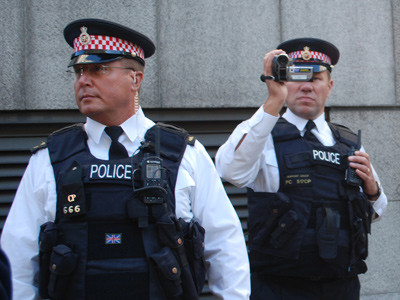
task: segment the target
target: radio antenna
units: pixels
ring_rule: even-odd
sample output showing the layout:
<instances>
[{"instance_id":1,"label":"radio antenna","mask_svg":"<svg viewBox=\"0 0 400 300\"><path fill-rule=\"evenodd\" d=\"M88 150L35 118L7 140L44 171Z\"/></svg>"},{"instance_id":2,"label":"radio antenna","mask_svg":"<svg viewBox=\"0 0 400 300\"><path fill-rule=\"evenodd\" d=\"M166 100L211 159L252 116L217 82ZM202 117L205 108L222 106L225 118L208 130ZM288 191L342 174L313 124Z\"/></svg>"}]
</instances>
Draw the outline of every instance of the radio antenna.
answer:
<instances>
[{"instance_id":1,"label":"radio antenna","mask_svg":"<svg viewBox=\"0 0 400 300\"><path fill-rule=\"evenodd\" d=\"M155 155L158 157L160 157L160 126L156 125L155 138Z\"/></svg>"},{"instance_id":2,"label":"radio antenna","mask_svg":"<svg viewBox=\"0 0 400 300\"><path fill-rule=\"evenodd\" d=\"M357 150L360 150L361 148L361 129L358 130L357 145Z\"/></svg>"}]
</instances>

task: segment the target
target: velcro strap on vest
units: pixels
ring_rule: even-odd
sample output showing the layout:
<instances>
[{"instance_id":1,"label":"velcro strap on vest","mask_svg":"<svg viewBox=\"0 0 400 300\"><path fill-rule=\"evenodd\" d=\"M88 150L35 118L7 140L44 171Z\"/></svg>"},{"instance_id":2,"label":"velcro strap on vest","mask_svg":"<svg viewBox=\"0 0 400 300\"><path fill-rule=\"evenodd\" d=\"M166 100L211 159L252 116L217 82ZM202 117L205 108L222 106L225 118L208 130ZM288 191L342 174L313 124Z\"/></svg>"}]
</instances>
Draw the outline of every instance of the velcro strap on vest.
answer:
<instances>
[{"instance_id":1,"label":"velcro strap on vest","mask_svg":"<svg viewBox=\"0 0 400 300\"><path fill-rule=\"evenodd\" d=\"M86 213L86 199L82 179L82 168L80 164L75 161L70 168L66 171L61 189L61 193L60 197L62 208L62 212L65 217L72 217L82 215Z\"/></svg>"},{"instance_id":2,"label":"velcro strap on vest","mask_svg":"<svg viewBox=\"0 0 400 300\"><path fill-rule=\"evenodd\" d=\"M311 152L301 152L303 153L299 153L291 155L286 155L285 158L286 165L289 169L305 167L310 166L312 165L311 158Z\"/></svg>"}]
</instances>

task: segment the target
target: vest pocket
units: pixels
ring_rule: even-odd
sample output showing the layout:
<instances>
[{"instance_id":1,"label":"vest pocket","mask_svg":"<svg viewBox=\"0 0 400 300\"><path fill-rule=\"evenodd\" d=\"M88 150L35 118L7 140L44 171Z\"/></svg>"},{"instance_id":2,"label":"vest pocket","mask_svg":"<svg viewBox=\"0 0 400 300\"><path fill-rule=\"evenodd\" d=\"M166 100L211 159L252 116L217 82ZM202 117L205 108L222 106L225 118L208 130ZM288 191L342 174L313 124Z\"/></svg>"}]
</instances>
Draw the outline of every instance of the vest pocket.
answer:
<instances>
[{"instance_id":1,"label":"vest pocket","mask_svg":"<svg viewBox=\"0 0 400 300\"><path fill-rule=\"evenodd\" d=\"M167 297L177 297L183 293L181 277L181 270L178 262L171 249L167 247L164 247L158 252L150 256L150 258L155 264L157 270L158 278L160 282Z\"/></svg>"},{"instance_id":2,"label":"vest pocket","mask_svg":"<svg viewBox=\"0 0 400 300\"><path fill-rule=\"evenodd\" d=\"M191 266L192 273L195 280L197 291L200 294L204 286L206 275L206 271L204 253L204 236L205 232L204 228L200 226L200 224L196 222L192 227L192 236L185 238L185 243L189 244L189 250L186 252L189 259L189 263ZM193 256L190 255L192 252Z\"/></svg>"},{"instance_id":3,"label":"vest pocket","mask_svg":"<svg viewBox=\"0 0 400 300\"><path fill-rule=\"evenodd\" d=\"M281 193L260 193L249 191L249 218L248 222L249 226L249 239L251 245L262 247L269 242L271 233L277 225L280 218L291 206L291 201L287 196Z\"/></svg>"},{"instance_id":4,"label":"vest pocket","mask_svg":"<svg viewBox=\"0 0 400 300\"><path fill-rule=\"evenodd\" d=\"M63 244L61 244L54 247L50 259L50 269L49 290L49 294L52 299L59 300L63 299L67 293L68 284L70 279L71 275L76 267L78 262L78 254L74 253L71 248Z\"/></svg>"},{"instance_id":5,"label":"vest pocket","mask_svg":"<svg viewBox=\"0 0 400 300\"><path fill-rule=\"evenodd\" d=\"M292 200L282 193L267 193L255 192L249 191L249 250L260 255L270 255L284 258L295 259L299 258L302 243L311 211L311 202L306 199L302 201L296 201L295 205L292 204Z\"/></svg>"},{"instance_id":6,"label":"vest pocket","mask_svg":"<svg viewBox=\"0 0 400 300\"><path fill-rule=\"evenodd\" d=\"M57 225L52 222L47 222L42 224L40 228L39 241L39 293L42 298L49 298L48 292L48 288L50 275L50 260L53 248L57 244L58 232Z\"/></svg>"},{"instance_id":7,"label":"vest pocket","mask_svg":"<svg viewBox=\"0 0 400 300\"><path fill-rule=\"evenodd\" d=\"M317 241L319 251L319 256L323 259L328 261L332 260L336 258L338 254L338 242L340 226L340 213L330 208L325 207L323 208L321 207L316 210Z\"/></svg>"},{"instance_id":8,"label":"vest pocket","mask_svg":"<svg viewBox=\"0 0 400 300\"><path fill-rule=\"evenodd\" d=\"M205 229L201 226L197 220L193 218L190 222L186 222L180 218L179 221L183 229L185 251L187 259L196 288L198 294L200 294L204 286L206 274L205 260L204 255L204 247Z\"/></svg>"},{"instance_id":9,"label":"vest pocket","mask_svg":"<svg viewBox=\"0 0 400 300\"><path fill-rule=\"evenodd\" d=\"M352 250L353 260L356 258L366 259L368 255L368 235L371 231L372 216L374 212L371 204L364 194L360 193L350 197L350 201L352 204L352 217L350 225L352 229L352 242L353 248Z\"/></svg>"}]
</instances>

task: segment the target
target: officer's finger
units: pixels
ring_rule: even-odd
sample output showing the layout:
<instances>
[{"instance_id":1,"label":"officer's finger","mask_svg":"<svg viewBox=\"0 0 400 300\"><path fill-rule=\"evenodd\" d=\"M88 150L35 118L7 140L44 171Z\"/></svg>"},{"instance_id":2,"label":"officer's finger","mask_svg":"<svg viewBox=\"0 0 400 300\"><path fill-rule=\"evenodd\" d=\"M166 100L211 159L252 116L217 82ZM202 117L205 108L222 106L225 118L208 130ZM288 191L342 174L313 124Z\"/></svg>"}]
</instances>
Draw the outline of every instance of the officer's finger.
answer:
<instances>
[{"instance_id":1,"label":"officer's finger","mask_svg":"<svg viewBox=\"0 0 400 300\"><path fill-rule=\"evenodd\" d=\"M263 74L266 76L272 76L272 71L273 59L277 56L281 54L286 53L282 50L278 49L269 52L265 54L264 59L264 70Z\"/></svg>"}]
</instances>

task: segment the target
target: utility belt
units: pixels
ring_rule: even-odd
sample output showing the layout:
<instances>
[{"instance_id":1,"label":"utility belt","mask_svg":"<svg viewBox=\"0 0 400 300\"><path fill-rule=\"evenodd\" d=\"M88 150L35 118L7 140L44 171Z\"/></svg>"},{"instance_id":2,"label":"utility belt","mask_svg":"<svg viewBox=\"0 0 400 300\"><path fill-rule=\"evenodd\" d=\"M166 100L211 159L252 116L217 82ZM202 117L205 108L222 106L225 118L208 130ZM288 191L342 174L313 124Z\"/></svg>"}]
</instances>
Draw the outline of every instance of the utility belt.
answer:
<instances>
[{"instance_id":1,"label":"utility belt","mask_svg":"<svg viewBox=\"0 0 400 300\"><path fill-rule=\"evenodd\" d=\"M348 201L311 201L300 195L293 200L283 193L262 193L248 190L249 206L249 239L250 261L252 265L252 272L276 274L287 276L319 276L323 278L346 276L353 273L366 272L365 265L359 261L366 259L368 252L368 242L367 235L370 231L372 207L362 193L355 193L348 197Z\"/></svg>"},{"instance_id":2,"label":"utility belt","mask_svg":"<svg viewBox=\"0 0 400 300\"><path fill-rule=\"evenodd\" d=\"M157 282L162 289L161 295L151 298L148 293L142 299L197 299L203 288L205 280L204 249L204 230L196 220L187 223L182 219L177 220L173 214L166 213L153 225L149 225L145 231L150 235L156 234L160 242L156 250L149 255L148 259L142 258L141 267L136 261L134 265L136 269L141 269L142 275ZM52 299L57 300L68 299L69 290L74 283L74 278L79 269L78 265L82 260L82 254L78 252L77 247L67 242L60 243L63 234L58 225L52 222L47 222L41 226L39 238L39 294L44 299ZM114 269L115 265L103 265L98 262L88 262L88 265L95 263L99 264L98 269L106 273ZM106 296L98 291L98 295L91 295L91 299L102 299ZM130 260L120 260L120 265ZM131 290L131 292L135 297L139 295ZM128 269L130 264L121 267ZM131 287L127 281L127 289ZM150 276L156 274L155 279ZM107 282L100 284L107 286ZM155 232L150 232L153 227Z\"/></svg>"}]
</instances>

